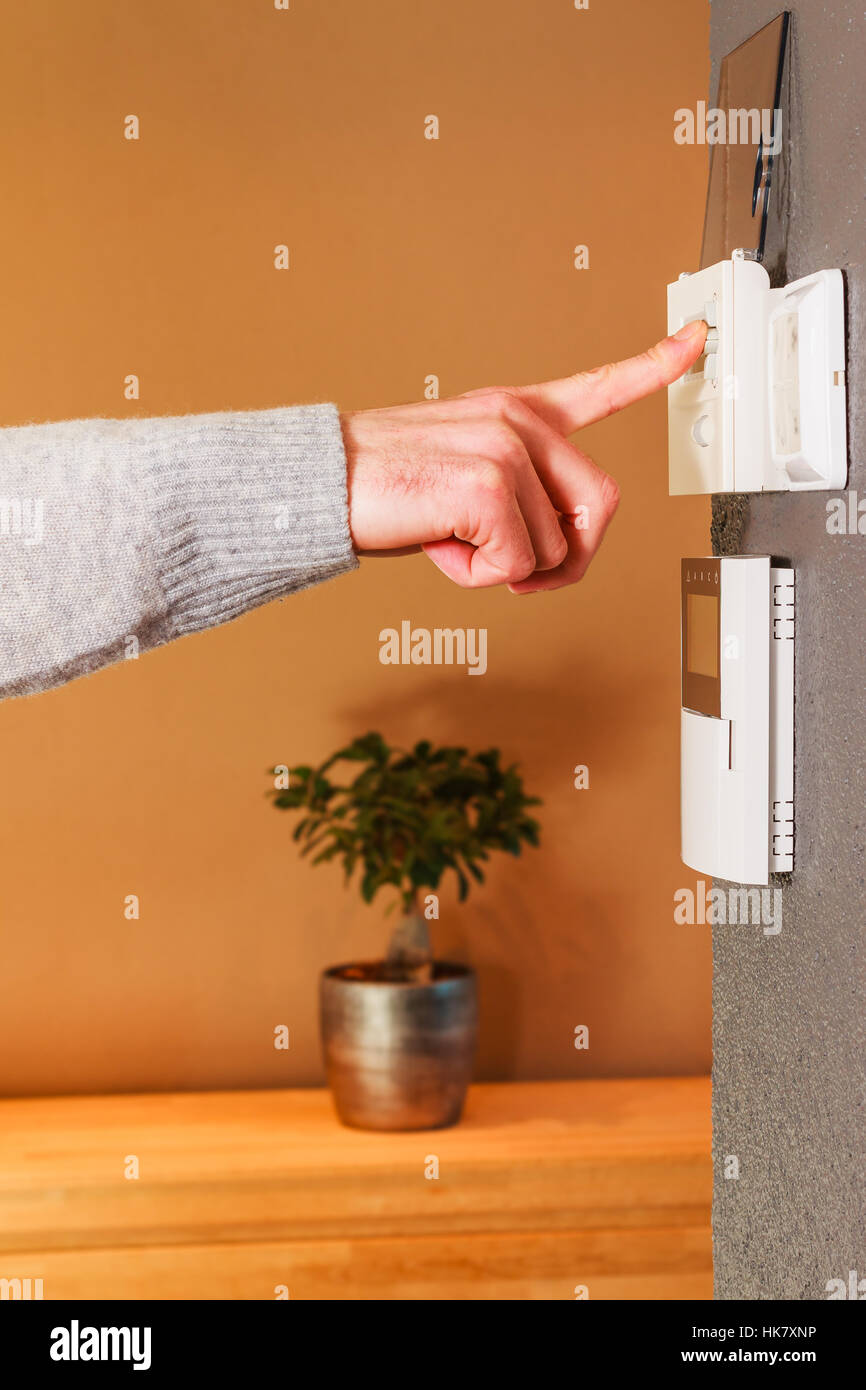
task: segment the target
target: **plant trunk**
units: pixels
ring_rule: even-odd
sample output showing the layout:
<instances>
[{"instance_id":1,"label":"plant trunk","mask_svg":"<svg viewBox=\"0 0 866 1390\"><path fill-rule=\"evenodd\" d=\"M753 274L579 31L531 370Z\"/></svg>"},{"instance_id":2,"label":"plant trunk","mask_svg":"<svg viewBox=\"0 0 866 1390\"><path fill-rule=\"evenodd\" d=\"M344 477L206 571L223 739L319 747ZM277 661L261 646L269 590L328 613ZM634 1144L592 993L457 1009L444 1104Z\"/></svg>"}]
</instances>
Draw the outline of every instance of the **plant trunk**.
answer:
<instances>
[{"instance_id":1,"label":"plant trunk","mask_svg":"<svg viewBox=\"0 0 866 1390\"><path fill-rule=\"evenodd\" d=\"M433 971L432 946L428 923L416 906L403 914L390 939L386 955L386 968L389 978L420 984L431 983Z\"/></svg>"}]
</instances>

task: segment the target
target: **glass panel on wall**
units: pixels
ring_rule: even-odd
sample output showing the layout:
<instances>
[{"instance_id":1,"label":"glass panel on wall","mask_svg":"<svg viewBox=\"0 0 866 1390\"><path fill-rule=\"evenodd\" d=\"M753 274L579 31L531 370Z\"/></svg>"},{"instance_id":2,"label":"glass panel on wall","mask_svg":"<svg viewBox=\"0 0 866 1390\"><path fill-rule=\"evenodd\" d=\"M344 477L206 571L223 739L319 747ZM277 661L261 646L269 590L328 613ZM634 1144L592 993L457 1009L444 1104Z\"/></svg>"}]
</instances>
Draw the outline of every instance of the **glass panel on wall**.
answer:
<instances>
[{"instance_id":1,"label":"glass panel on wall","mask_svg":"<svg viewBox=\"0 0 866 1390\"><path fill-rule=\"evenodd\" d=\"M739 247L758 260L762 259L773 163L781 151L782 131L781 90L789 14L783 13L722 59L716 104L706 115L706 139L711 148L709 180L701 261L702 268L728 258Z\"/></svg>"}]
</instances>

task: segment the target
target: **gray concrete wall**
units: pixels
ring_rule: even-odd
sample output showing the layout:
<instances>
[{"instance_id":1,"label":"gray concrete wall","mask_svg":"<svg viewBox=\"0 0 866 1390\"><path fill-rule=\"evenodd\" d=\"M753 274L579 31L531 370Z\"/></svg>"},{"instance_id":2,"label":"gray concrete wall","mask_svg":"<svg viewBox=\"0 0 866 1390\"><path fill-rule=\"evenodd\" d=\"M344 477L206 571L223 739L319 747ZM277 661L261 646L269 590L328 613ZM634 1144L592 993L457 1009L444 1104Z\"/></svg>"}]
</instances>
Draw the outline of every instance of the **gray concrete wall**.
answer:
<instances>
[{"instance_id":1,"label":"gray concrete wall","mask_svg":"<svg viewBox=\"0 0 866 1390\"><path fill-rule=\"evenodd\" d=\"M715 500L713 542L722 552L767 553L792 561L797 570L796 785L796 868L783 893L783 929L776 937L742 925L714 930L714 1215L717 1299L826 1299L828 1279L866 1278L866 693L866 535L828 535L826 506L829 493L751 496L743 509ZM866 225L866 22L860 0L801 0L793 5L786 169L764 259L772 274L793 279L824 267L842 267L847 279L850 486L866 501ZM717 0L712 6L712 101L720 57L779 12L778 0ZM739 1179L724 1177L729 1154L739 1158Z\"/></svg>"}]
</instances>

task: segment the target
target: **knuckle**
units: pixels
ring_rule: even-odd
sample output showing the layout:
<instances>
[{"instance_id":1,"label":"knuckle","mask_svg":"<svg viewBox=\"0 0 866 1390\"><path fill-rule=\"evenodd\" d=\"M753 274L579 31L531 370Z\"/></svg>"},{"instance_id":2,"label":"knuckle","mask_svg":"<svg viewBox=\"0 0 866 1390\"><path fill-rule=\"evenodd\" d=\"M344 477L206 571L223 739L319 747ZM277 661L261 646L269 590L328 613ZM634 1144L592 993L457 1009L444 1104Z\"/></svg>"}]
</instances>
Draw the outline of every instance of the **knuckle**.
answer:
<instances>
[{"instance_id":1,"label":"knuckle","mask_svg":"<svg viewBox=\"0 0 866 1390\"><path fill-rule=\"evenodd\" d=\"M606 515L610 518L617 510L620 500L620 490L616 481L609 475L604 475L601 484L601 493L602 505Z\"/></svg>"},{"instance_id":2,"label":"knuckle","mask_svg":"<svg viewBox=\"0 0 866 1390\"><path fill-rule=\"evenodd\" d=\"M520 466L525 456L525 450L521 440L511 426L503 421L498 421L489 425L485 433L485 443L491 458L501 467L507 468L510 472Z\"/></svg>"},{"instance_id":3,"label":"knuckle","mask_svg":"<svg viewBox=\"0 0 866 1390\"><path fill-rule=\"evenodd\" d=\"M603 388L611 383L616 371L616 363L608 362L599 366L577 374L576 381L583 385L588 385L598 388Z\"/></svg>"},{"instance_id":4,"label":"knuckle","mask_svg":"<svg viewBox=\"0 0 866 1390\"><path fill-rule=\"evenodd\" d=\"M511 480L501 462L494 457L480 459L475 463L472 475L474 489L493 501L504 502L513 492Z\"/></svg>"},{"instance_id":5,"label":"knuckle","mask_svg":"<svg viewBox=\"0 0 866 1390\"><path fill-rule=\"evenodd\" d=\"M653 346L646 350L638 357L637 361L644 366L644 394L662 387L670 380L671 359L662 342Z\"/></svg>"},{"instance_id":6,"label":"knuckle","mask_svg":"<svg viewBox=\"0 0 866 1390\"><path fill-rule=\"evenodd\" d=\"M466 401L472 401L477 403L480 400L489 400L507 394L508 388L496 386L484 386L486 387L474 388L462 394L455 399Z\"/></svg>"},{"instance_id":7,"label":"knuckle","mask_svg":"<svg viewBox=\"0 0 866 1390\"><path fill-rule=\"evenodd\" d=\"M506 583L518 583L528 578L536 571L536 557L531 553L522 552L521 554L513 556L506 567L505 573Z\"/></svg>"},{"instance_id":8,"label":"knuckle","mask_svg":"<svg viewBox=\"0 0 866 1390\"><path fill-rule=\"evenodd\" d=\"M614 413L615 405L614 397L617 369L617 364L610 362L575 375L574 380L579 391L587 394L598 402L601 415Z\"/></svg>"},{"instance_id":9,"label":"knuckle","mask_svg":"<svg viewBox=\"0 0 866 1390\"><path fill-rule=\"evenodd\" d=\"M537 418L533 410L521 396L514 390L506 390L500 393L501 398L499 408L503 417L514 427L526 426L536 422Z\"/></svg>"},{"instance_id":10,"label":"knuckle","mask_svg":"<svg viewBox=\"0 0 866 1390\"><path fill-rule=\"evenodd\" d=\"M539 554L537 558L537 568L546 571L557 568L565 559L568 553L568 547L565 537L557 524L554 529L552 526L539 548Z\"/></svg>"},{"instance_id":11,"label":"knuckle","mask_svg":"<svg viewBox=\"0 0 866 1390\"><path fill-rule=\"evenodd\" d=\"M505 420L510 419L516 398L508 388L498 387L491 390L489 399L492 410L498 418Z\"/></svg>"}]
</instances>

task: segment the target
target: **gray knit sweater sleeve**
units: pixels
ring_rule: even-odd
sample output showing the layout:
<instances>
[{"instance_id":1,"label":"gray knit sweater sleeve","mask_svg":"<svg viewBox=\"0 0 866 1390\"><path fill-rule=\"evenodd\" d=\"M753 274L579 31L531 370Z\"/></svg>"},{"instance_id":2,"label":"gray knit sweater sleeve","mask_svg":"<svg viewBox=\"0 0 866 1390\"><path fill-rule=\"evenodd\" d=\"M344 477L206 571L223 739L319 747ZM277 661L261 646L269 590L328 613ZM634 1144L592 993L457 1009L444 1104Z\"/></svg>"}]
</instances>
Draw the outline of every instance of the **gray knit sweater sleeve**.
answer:
<instances>
[{"instance_id":1,"label":"gray knit sweater sleeve","mask_svg":"<svg viewBox=\"0 0 866 1390\"><path fill-rule=\"evenodd\" d=\"M357 567L348 526L346 463L338 413L332 404L257 411L127 420L94 419L0 429L0 698L40 691L170 640L235 618L250 608Z\"/></svg>"}]
</instances>

